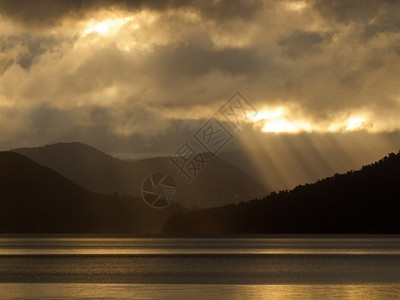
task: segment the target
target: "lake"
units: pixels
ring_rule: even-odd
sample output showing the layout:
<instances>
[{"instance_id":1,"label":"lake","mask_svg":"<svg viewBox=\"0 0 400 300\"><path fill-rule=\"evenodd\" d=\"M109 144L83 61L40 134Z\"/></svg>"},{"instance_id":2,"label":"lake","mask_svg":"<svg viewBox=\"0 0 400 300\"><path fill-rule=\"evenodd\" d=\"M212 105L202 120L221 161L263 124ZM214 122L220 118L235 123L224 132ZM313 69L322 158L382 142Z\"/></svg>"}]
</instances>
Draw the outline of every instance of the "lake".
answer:
<instances>
[{"instance_id":1,"label":"lake","mask_svg":"<svg viewBox=\"0 0 400 300\"><path fill-rule=\"evenodd\" d=\"M42 235L38 236L0 236L0 299L90 299L263 299L391 299L400 298L400 236L237 236L197 237L193 236L179 237L99 237L63 235L51 236Z\"/></svg>"}]
</instances>

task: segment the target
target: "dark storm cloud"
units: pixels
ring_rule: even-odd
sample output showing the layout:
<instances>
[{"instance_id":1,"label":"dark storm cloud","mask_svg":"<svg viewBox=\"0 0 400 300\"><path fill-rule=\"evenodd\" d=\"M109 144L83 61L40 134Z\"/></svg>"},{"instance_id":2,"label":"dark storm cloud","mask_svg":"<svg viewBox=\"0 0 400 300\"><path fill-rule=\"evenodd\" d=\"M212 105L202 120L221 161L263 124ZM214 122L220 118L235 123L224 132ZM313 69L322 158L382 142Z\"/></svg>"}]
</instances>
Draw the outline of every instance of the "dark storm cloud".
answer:
<instances>
[{"instance_id":1,"label":"dark storm cloud","mask_svg":"<svg viewBox=\"0 0 400 300\"><path fill-rule=\"evenodd\" d=\"M379 13L380 9L385 8L395 1L391 1L363 0L334 0L330 1L322 0L315 0L309 2L326 18L331 19L335 21L346 23L355 22L360 22L364 23L371 19Z\"/></svg>"},{"instance_id":2,"label":"dark storm cloud","mask_svg":"<svg viewBox=\"0 0 400 300\"><path fill-rule=\"evenodd\" d=\"M250 19L259 11L262 6L262 1L256 0L240 0L232 2L227 0L215 1L207 1L193 0L189 1L179 0L100 0L75 0L63 1L41 0L34 1L26 0L16 0L12 1L4 0L0 0L0 13L5 16L12 18L26 25L43 26L50 26L59 24L65 18L71 18L76 19L83 18L89 13L102 9L117 8L130 11L135 11L143 9L147 9L157 11L163 11L169 9L185 9L197 11L206 18L211 19Z\"/></svg>"},{"instance_id":3,"label":"dark storm cloud","mask_svg":"<svg viewBox=\"0 0 400 300\"><path fill-rule=\"evenodd\" d=\"M257 72L260 67L260 60L255 49L239 48L234 48L214 49L210 47L205 47L205 45L191 44L193 45L182 45L177 47L173 45L161 47L155 50L154 60L150 60L154 68L156 67L159 72L163 70L170 76L171 72L178 76L183 76L196 77L205 75L213 71L217 71L234 76L239 75L251 75Z\"/></svg>"},{"instance_id":4,"label":"dark storm cloud","mask_svg":"<svg viewBox=\"0 0 400 300\"><path fill-rule=\"evenodd\" d=\"M8 140L9 145L39 145L47 143L55 143L61 141L79 141L87 143L109 152L164 153L169 154L186 139L192 135L195 130L205 121L203 120L187 120L171 119L160 121L160 116L154 114L145 108L131 107L125 109L124 116L120 114L116 115L112 108L106 108L95 105L69 109L60 109L45 105L41 105L25 113L23 117L30 120L30 124L31 130L19 133ZM137 126L144 127L149 126L145 123L151 122L160 127L157 133L153 132L149 135L145 130L139 133L134 133L127 135L115 133L115 125L122 126L133 119Z\"/></svg>"},{"instance_id":5,"label":"dark storm cloud","mask_svg":"<svg viewBox=\"0 0 400 300\"><path fill-rule=\"evenodd\" d=\"M346 24L353 23L361 24L364 28L366 37L370 37L380 32L396 32L400 30L400 21L399 17L400 5L400 1L394 0L337 0L333 1L315 0L309 1L320 13L323 17L329 20Z\"/></svg>"},{"instance_id":6,"label":"dark storm cloud","mask_svg":"<svg viewBox=\"0 0 400 300\"><path fill-rule=\"evenodd\" d=\"M400 32L400 20L399 16L400 8L400 2L397 6L387 10L386 12L378 16L374 22L365 26L365 35L367 38L381 32Z\"/></svg>"},{"instance_id":7,"label":"dark storm cloud","mask_svg":"<svg viewBox=\"0 0 400 300\"><path fill-rule=\"evenodd\" d=\"M67 110L60 110L49 107L45 105L41 105L41 106L37 108L31 113L30 118L34 131L38 133L38 136L46 136L48 137L62 132L72 124L76 123L76 119L77 117L76 113L74 114Z\"/></svg>"},{"instance_id":8,"label":"dark storm cloud","mask_svg":"<svg viewBox=\"0 0 400 300\"><path fill-rule=\"evenodd\" d=\"M290 58L294 59L301 55L311 51L312 52L318 50L318 46L324 41L324 37L317 32L295 31L290 36L281 38L278 45L281 45L286 53ZM329 39L329 36L326 38Z\"/></svg>"},{"instance_id":9,"label":"dark storm cloud","mask_svg":"<svg viewBox=\"0 0 400 300\"><path fill-rule=\"evenodd\" d=\"M222 20L229 20L229 18L250 20L261 10L264 5L262 0L238 0L234 1L228 0L223 0L219 1L193 1L194 7L200 11L202 15L209 19Z\"/></svg>"},{"instance_id":10,"label":"dark storm cloud","mask_svg":"<svg viewBox=\"0 0 400 300\"><path fill-rule=\"evenodd\" d=\"M33 36L28 33L24 33L20 35L8 36L0 36L0 52L3 52L12 49L18 48L22 50L18 54L12 62L19 64L22 68L27 69L31 66L34 60L40 55L52 50L54 48L59 46L62 42L61 38L53 35L51 36L42 35L38 36Z\"/></svg>"}]
</instances>

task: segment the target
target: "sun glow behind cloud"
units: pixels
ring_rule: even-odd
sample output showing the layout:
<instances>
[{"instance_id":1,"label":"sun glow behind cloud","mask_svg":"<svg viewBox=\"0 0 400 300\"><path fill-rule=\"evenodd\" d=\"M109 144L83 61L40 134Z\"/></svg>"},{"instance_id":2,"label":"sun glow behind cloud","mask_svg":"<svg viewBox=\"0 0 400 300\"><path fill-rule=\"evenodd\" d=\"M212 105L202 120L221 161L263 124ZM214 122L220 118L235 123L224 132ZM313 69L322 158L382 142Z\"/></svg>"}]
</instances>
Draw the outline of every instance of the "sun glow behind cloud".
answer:
<instances>
[{"instance_id":1,"label":"sun glow behind cloud","mask_svg":"<svg viewBox=\"0 0 400 300\"><path fill-rule=\"evenodd\" d=\"M292 1L285 3L285 5L286 9L293 11L300 11L304 9L307 5L304 1Z\"/></svg>"},{"instance_id":2,"label":"sun glow behind cloud","mask_svg":"<svg viewBox=\"0 0 400 300\"><path fill-rule=\"evenodd\" d=\"M112 18L108 18L99 22L94 21L90 21L87 26L83 33L84 36L89 34L95 32L102 35L112 34L115 33L123 26L134 19L133 17L127 17L119 18L116 17ZM136 24L134 25L136 28L140 25Z\"/></svg>"},{"instance_id":3,"label":"sun glow behind cloud","mask_svg":"<svg viewBox=\"0 0 400 300\"><path fill-rule=\"evenodd\" d=\"M347 122L346 130L350 131L352 130L356 130L361 128L365 122L366 121L364 117L358 116L354 117L351 117Z\"/></svg>"},{"instance_id":4,"label":"sun glow behind cloud","mask_svg":"<svg viewBox=\"0 0 400 300\"><path fill-rule=\"evenodd\" d=\"M262 124L262 132L288 133L294 133L302 131L310 131L311 127L308 123L298 120L288 120L286 110L281 107L275 108L277 109L264 110L256 114L252 119L255 123Z\"/></svg>"},{"instance_id":5,"label":"sun glow behind cloud","mask_svg":"<svg viewBox=\"0 0 400 300\"><path fill-rule=\"evenodd\" d=\"M360 131L373 132L374 130L373 126L372 124L368 122L367 118L361 115L355 115L341 121L337 121L333 123L329 124L329 125L326 131L331 132L342 132L347 131L345 132L354 131Z\"/></svg>"},{"instance_id":6,"label":"sun glow behind cloud","mask_svg":"<svg viewBox=\"0 0 400 300\"><path fill-rule=\"evenodd\" d=\"M291 111L282 107L270 109L264 109L250 119L257 125L255 127L264 132L277 133L294 133L292 134L303 132L333 132L356 131L365 130L363 131L372 132L373 126L368 121L366 117L359 115L355 115L345 119L338 118L335 122L321 123L311 122L303 118L299 118Z\"/></svg>"},{"instance_id":7,"label":"sun glow behind cloud","mask_svg":"<svg viewBox=\"0 0 400 300\"><path fill-rule=\"evenodd\" d=\"M108 47L112 45L116 46L121 52L128 53L136 52L149 53L155 45L166 44L166 37L162 34L162 30L154 32L154 24L160 16L156 13L144 10L143 11L127 14L121 11L115 11L111 12L103 11L83 23L81 28L79 41L75 44L74 48L86 48L90 47L101 48Z\"/></svg>"}]
</instances>

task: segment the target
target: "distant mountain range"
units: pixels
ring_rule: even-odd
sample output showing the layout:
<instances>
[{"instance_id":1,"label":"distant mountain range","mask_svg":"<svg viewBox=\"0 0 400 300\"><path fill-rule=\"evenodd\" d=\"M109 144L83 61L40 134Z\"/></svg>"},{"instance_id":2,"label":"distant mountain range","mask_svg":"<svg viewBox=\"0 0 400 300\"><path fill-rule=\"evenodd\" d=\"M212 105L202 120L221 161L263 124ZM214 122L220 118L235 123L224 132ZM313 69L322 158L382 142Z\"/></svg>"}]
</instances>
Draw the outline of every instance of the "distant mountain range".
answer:
<instances>
[{"instance_id":1,"label":"distant mountain range","mask_svg":"<svg viewBox=\"0 0 400 300\"><path fill-rule=\"evenodd\" d=\"M273 192L263 199L245 202L237 205L233 204L216 208L196 210L186 213L181 213L171 217L164 227L163 232L170 234L240 234L305 233L370 233L393 233L400 234L400 153L396 154L392 153L376 163L364 167L358 171L351 171L341 175L336 175L319 181L315 183L298 186L290 191Z\"/></svg>"},{"instance_id":2,"label":"distant mountain range","mask_svg":"<svg viewBox=\"0 0 400 300\"><path fill-rule=\"evenodd\" d=\"M162 226L171 215L180 211L186 211L180 205L174 205L162 210L156 210L146 205L143 200L139 198L114 196L91 192L81 187L48 168L44 167L21 155L13 152L0 152L0 233L132 233L137 234L160 233Z\"/></svg>"},{"instance_id":3,"label":"distant mountain range","mask_svg":"<svg viewBox=\"0 0 400 300\"><path fill-rule=\"evenodd\" d=\"M216 157L190 184L186 184L184 176L178 176L178 170L172 167L168 157L152 158L134 161L127 161L118 159L104 153L90 146L80 143L59 143L42 147L13 149L12 151L21 154L42 165L52 169L70 180L91 191L102 193L135 196L139 196L141 192L141 186L146 177L154 172L163 172L171 175L177 183L179 194L179 202L184 206L190 208L198 207L203 208L214 207L232 203L237 203L261 197L270 191L238 167Z\"/></svg>"},{"instance_id":4,"label":"distant mountain range","mask_svg":"<svg viewBox=\"0 0 400 300\"><path fill-rule=\"evenodd\" d=\"M352 146L349 152L350 146L342 147L333 146L328 143L324 147L319 144L312 146L295 147L289 144L287 147L282 147L271 149L246 149L234 151L222 151L219 156L222 159L237 166L255 179L269 187L270 191L290 189L302 184L314 182L319 179L331 176L336 173L343 173L349 170L357 170L363 166L379 159L394 149L389 146L383 146L379 144L372 145L368 144L369 149L361 144L357 148Z\"/></svg>"},{"instance_id":5,"label":"distant mountain range","mask_svg":"<svg viewBox=\"0 0 400 300\"><path fill-rule=\"evenodd\" d=\"M128 162L111 157L89 146L77 143L51 145L43 147L18 149L13 152L0 152L0 233L87 233L174 234L305 233L400 233L400 154L391 154L376 163L364 167L358 171L351 171L345 174L332 176L312 184L301 185L290 191L273 192L261 199L236 203L245 197L235 197L238 193L249 196L255 186L261 188L255 181L235 167L218 159L191 184L186 185L178 178L177 183L183 196L181 204L194 206L204 200L203 207L221 205L215 208L198 208L189 210L178 202L165 209L155 209L147 206L140 197L125 196L139 191L142 178L154 171L171 171L167 157ZM89 191L88 186L101 192ZM34 158L36 162L26 156Z\"/></svg>"}]
</instances>

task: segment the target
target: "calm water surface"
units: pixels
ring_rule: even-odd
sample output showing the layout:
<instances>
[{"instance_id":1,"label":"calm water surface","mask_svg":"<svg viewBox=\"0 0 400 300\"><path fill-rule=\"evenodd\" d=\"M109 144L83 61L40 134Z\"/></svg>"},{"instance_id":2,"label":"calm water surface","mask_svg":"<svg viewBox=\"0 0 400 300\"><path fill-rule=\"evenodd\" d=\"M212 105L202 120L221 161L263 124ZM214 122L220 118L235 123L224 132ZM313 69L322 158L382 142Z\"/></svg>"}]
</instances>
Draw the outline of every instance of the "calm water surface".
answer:
<instances>
[{"instance_id":1,"label":"calm water surface","mask_svg":"<svg viewBox=\"0 0 400 300\"><path fill-rule=\"evenodd\" d=\"M262 236L208 237L198 238L194 237L162 238L62 236L2 236L0 240L0 299L83 299L87 298L108 299L298 299L400 299L400 236Z\"/></svg>"}]
</instances>

